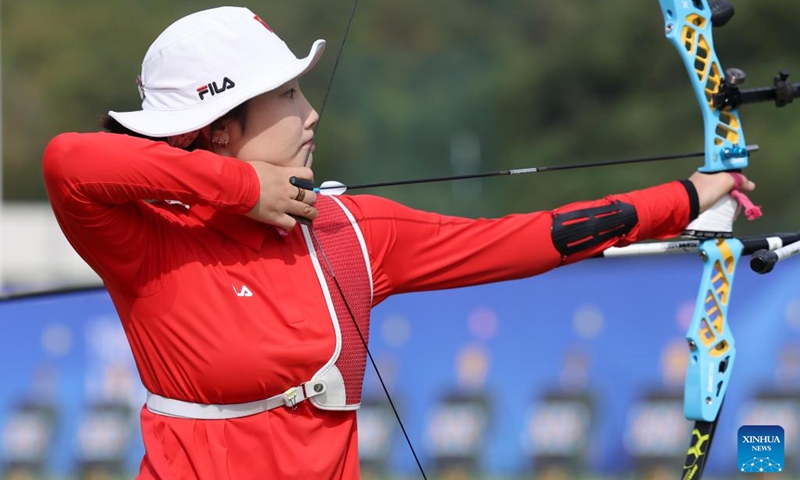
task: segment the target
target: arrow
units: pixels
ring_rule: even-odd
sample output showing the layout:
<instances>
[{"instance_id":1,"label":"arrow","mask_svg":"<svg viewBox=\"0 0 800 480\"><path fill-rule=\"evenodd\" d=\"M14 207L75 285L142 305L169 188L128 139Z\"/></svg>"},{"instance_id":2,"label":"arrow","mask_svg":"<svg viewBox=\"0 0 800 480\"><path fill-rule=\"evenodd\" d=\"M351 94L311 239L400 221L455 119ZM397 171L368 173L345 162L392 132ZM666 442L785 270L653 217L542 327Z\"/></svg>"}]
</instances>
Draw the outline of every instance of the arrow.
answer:
<instances>
[{"instance_id":1,"label":"arrow","mask_svg":"<svg viewBox=\"0 0 800 480\"><path fill-rule=\"evenodd\" d=\"M470 174L394 181L370 183L355 185L346 185L337 181L325 181L319 187L315 187L312 181L296 177L290 177L290 183L295 186L318 193L330 195L340 195L350 190L406 185L441 182L470 179L546 172L555 171L608 166L690 158L705 157L705 152L690 153L644 157L629 159L590 163L581 163L562 165L531 167ZM760 147L754 144L746 147L747 152L757 151Z\"/></svg>"}]
</instances>

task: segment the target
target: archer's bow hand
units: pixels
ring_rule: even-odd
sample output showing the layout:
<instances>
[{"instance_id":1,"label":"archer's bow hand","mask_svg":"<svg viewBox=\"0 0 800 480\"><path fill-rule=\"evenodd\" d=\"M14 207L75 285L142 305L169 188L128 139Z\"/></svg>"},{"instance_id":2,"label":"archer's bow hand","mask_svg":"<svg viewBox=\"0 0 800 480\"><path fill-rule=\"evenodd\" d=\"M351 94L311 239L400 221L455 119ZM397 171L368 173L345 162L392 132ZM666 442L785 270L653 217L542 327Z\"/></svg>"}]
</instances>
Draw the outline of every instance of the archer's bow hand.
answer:
<instances>
[{"instance_id":1,"label":"archer's bow hand","mask_svg":"<svg viewBox=\"0 0 800 480\"><path fill-rule=\"evenodd\" d=\"M699 204L699 211L701 213L707 210L725 196L729 194L733 191L738 191L749 192L755 190L755 184L751 181L741 174L741 184L739 187L732 174L726 172L710 174L695 172L689 179L694 185L697 191Z\"/></svg>"},{"instance_id":2,"label":"archer's bow hand","mask_svg":"<svg viewBox=\"0 0 800 480\"><path fill-rule=\"evenodd\" d=\"M724 172L709 174L696 172L688 180L693 183L697 192L700 216L689 224L684 234L692 237L705 238L731 237L733 223L740 209L744 208L748 220L753 220L761 216L761 209L753 204L745 193L755 189L755 184L740 173L732 172Z\"/></svg>"}]
</instances>

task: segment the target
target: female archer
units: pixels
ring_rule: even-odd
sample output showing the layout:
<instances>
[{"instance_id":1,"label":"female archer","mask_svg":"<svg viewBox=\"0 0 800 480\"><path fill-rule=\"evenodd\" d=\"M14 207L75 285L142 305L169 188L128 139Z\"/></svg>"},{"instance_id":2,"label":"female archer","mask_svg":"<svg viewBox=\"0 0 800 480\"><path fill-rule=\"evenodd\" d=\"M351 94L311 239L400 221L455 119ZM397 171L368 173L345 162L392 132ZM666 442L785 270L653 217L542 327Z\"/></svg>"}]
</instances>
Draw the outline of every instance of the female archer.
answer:
<instances>
[{"instance_id":1,"label":"female archer","mask_svg":"<svg viewBox=\"0 0 800 480\"><path fill-rule=\"evenodd\" d=\"M315 65L325 46L324 40L314 42L308 55L298 60L267 23L246 8L223 7L191 14L173 23L154 41L144 57L139 85L143 108L129 112L109 112L103 133L62 133L49 142L42 160L48 195L59 224L73 247L103 280L114 303L148 395L140 416L145 452L138 479L347 479L359 479L356 417L365 365L365 351L359 336L368 336L370 309L392 294L469 286L531 276L590 257L605 249L642 240L677 236L688 223L734 187L730 174L693 174L690 178L593 201L581 201L553 210L488 219L467 219L416 210L372 195L325 196L290 185L290 176L313 180L312 170L303 166L314 150L313 130L319 117L300 90L298 79ZM313 224L297 226L297 217Z\"/></svg>"}]
</instances>

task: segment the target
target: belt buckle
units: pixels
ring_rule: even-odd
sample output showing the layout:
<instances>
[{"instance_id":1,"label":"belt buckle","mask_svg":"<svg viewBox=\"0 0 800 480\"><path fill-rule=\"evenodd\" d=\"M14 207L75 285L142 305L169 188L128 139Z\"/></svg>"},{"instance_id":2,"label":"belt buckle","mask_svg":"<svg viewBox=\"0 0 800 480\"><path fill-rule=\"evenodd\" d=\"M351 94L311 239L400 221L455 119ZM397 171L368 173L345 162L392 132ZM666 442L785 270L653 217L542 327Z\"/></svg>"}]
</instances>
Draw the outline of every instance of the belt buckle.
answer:
<instances>
[{"instance_id":1,"label":"belt buckle","mask_svg":"<svg viewBox=\"0 0 800 480\"><path fill-rule=\"evenodd\" d=\"M283 393L284 397L284 401L285 405L293 410L297 407L297 387L291 387Z\"/></svg>"}]
</instances>

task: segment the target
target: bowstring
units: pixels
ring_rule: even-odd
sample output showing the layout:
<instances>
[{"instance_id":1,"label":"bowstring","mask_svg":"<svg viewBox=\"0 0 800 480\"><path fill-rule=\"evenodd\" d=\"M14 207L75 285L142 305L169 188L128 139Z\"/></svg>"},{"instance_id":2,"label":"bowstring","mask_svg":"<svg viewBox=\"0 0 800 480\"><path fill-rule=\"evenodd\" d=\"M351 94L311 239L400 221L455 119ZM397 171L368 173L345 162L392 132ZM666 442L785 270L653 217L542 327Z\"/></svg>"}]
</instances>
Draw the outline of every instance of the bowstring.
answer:
<instances>
[{"instance_id":1,"label":"bowstring","mask_svg":"<svg viewBox=\"0 0 800 480\"><path fill-rule=\"evenodd\" d=\"M312 243L317 246L332 280L338 291L349 315L355 327L364 348L401 430L423 479L428 480L418 455L412 443L375 360L369 348L368 343L357 321L342 289L320 241L312 225L307 225L308 229L312 237ZM350 15L346 25L344 34L336 56L321 104L317 122L314 128L314 138L316 138L335 77L353 21L359 0L354 0ZM303 165L307 168L312 151L309 147Z\"/></svg>"}]
</instances>

